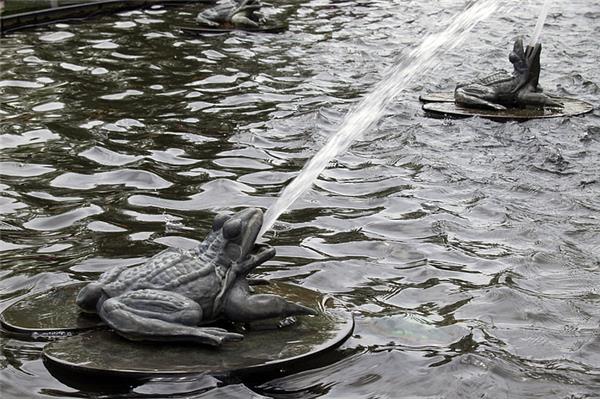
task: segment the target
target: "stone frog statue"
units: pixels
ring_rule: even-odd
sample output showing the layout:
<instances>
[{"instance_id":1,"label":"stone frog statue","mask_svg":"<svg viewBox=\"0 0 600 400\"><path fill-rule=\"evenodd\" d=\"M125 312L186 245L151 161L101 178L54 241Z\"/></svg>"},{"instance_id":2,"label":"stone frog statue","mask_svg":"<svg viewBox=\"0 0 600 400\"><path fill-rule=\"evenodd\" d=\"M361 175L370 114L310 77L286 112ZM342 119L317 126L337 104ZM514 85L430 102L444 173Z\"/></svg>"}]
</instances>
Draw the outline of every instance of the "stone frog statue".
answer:
<instances>
[{"instance_id":1,"label":"stone frog statue","mask_svg":"<svg viewBox=\"0 0 600 400\"><path fill-rule=\"evenodd\" d=\"M231 25L235 27L258 28L261 21L261 15L257 12L261 7L259 0L223 0L214 6L199 13L196 18L197 22L205 26L216 27Z\"/></svg>"},{"instance_id":2,"label":"stone frog statue","mask_svg":"<svg viewBox=\"0 0 600 400\"><path fill-rule=\"evenodd\" d=\"M98 280L82 288L76 299L77 305L85 311L97 313L104 322L122 336L131 340L170 341L188 341L217 346L227 341L241 340L243 335L214 327L200 326L222 318L232 321L249 322L262 319L300 315L317 314L310 308L289 302L277 295L265 294L254 294L247 278L249 272L275 255L275 251L271 246L254 244L263 222L263 213L259 209L249 208L230 216L220 214L216 216L211 230L205 240L195 249L185 250L170 248L159 253L140 266L130 267L116 267L103 273Z\"/></svg>"},{"instance_id":3,"label":"stone frog statue","mask_svg":"<svg viewBox=\"0 0 600 400\"><path fill-rule=\"evenodd\" d=\"M528 106L542 107L544 106L561 107L562 103L556 99L543 93L539 83L541 44L529 46L524 50L522 38L518 38L514 44L513 50L508 57L514 68L512 75L503 70L468 83L458 84L454 94L456 103L479 108L491 108L497 110L504 110L508 107L521 108Z\"/></svg>"}]
</instances>

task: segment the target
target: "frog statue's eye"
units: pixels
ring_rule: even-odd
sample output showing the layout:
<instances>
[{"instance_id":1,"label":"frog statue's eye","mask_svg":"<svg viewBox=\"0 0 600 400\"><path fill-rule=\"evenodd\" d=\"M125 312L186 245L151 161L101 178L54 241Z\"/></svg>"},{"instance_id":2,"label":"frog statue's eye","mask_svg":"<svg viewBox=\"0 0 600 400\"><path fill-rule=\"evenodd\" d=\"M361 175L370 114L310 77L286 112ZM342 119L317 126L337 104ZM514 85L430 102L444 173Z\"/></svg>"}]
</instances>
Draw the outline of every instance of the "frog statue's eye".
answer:
<instances>
[{"instance_id":1,"label":"frog statue's eye","mask_svg":"<svg viewBox=\"0 0 600 400\"><path fill-rule=\"evenodd\" d=\"M221 228L224 224L229 218L229 216L225 213L219 213L215 218L213 224L213 228L212 226L213 231L217 231L221 229Z\"/></svg>"},{"instance_id":2,"label":"frog statue's eye","mask_svg":"<svg viewBox=\"0 0 600 400\"><path fill-rule=\"evenodd\" d=\"M230 239L237 237L241 232L242 225L242 221L238 218L234 219L232 219L227 221L223 226L223 234L225 238Z\"/></svg>"}]
</instances>

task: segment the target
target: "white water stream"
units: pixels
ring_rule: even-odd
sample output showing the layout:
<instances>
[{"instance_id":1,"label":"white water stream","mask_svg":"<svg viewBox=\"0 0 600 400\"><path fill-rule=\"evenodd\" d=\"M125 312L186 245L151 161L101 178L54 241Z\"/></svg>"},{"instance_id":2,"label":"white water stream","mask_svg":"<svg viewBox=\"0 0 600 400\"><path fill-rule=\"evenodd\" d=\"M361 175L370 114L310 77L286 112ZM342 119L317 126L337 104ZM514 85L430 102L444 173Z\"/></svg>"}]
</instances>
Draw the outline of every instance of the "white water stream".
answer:
<instances>
[{"instance_id":1,"label":"white water stream","mask_svg":"<svg viewBox=\"0 0 600 400\"><path fill-rule=\"evenodd\" d=\"M540 39L542 29L545 22L549 7L550 3L550 0L545 0L540 14L537 21L532 38L530 42L530 46L534 46L537 42L538 44Z\"/></svg>"},{"instance_id":2,"label":"white water stream","mask_svg":"<svg viewBox=\"0 0 600 400\"><path fill-rule=\"evenodd\" d=\"M387 73L385 78L368 94L364 97L356 107L347 114L338 131L334 134L320 151L306 164L300 173L282 192L278 198L265 214L263 226L259 234L259 238L269 229L283 212L289 208L291 204L309 188L332 159L347 149L354 140L367 131L383 116L386 108L391 101L405 89L408 84L417 76L422 74L432 67L436 58L448 50L454 48L464 40L470 31L476 24L492 15L499 8L499 0L481 0L457 15L443 32L429 36L416 48Z\"/></svg>"}]
</instances>

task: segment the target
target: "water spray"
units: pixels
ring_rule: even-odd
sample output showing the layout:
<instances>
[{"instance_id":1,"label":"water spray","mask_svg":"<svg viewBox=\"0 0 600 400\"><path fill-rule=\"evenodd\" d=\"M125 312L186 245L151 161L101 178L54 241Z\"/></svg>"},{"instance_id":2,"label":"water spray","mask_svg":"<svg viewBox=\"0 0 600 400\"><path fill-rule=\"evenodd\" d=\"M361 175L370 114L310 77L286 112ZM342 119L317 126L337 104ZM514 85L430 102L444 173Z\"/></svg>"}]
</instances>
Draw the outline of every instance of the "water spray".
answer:
<instances>
[{"instance_id":1,"label":"water spray","mask_svg":"<svg viewBox=\"0 0 600 400\"><path fill-rule=\"evenodd\" d=\"M492 15L499 8L499 0L481 0L451 19L451 23L443 32L426 37L424 41L388 72L385 77L370 93L366 95L354 109L347 114L339 129L305 166L297 177L285 188L272 206L265 213L264 222L258 237L262 236L291 204L310 187L326 167L330 160L346 150L354 140L367 131L384 115L385 110L389 104L397 95L403 91L412 80L434 66L434 61L438 56L455 47L463 41L471 30L481 21Z\"/></svg>"},{"instance_id":2,"label":"water spray","mask_svg":"<svg viewBox=\"0 0 600 400\"><path fill-rule=\"evenodd\" d=\"M539 41L541 34L542 29L545 22L549 7L550 3L550 0L545 0L540 14L537 21L532 38L529 45L532 47L536 45Z\"/></svg>"}]
</instances>

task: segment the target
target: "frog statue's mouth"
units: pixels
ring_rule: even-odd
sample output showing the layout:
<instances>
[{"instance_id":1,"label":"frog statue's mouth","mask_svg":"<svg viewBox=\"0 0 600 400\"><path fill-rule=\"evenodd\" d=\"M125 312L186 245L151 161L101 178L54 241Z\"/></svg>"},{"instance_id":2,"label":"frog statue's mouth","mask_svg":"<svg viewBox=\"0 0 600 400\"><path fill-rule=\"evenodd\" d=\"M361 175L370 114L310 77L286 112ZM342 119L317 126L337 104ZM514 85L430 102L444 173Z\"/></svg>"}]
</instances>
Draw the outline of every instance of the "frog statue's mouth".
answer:
<instances>
[{"instance_id":1,"label":"frog statue's mouth","mask_svg":"<svg viewBox=\"0 0 600 400\"><path fill-rule=\"evenodd\" d=\"M261 264L269 260L275 256L275 250L272 246L265 244L255 244L252 249L248 257L246 257L246 261L251 259L256 265Z\"/></svg>"},{"instance_id":2,"label":"frog statue's mouth","mask_svg":"<svg viewBox=\"0 0 600 400\"><path fill-rule=\"evenodd\" d=\"M256 243L263 224L263 212L257 208L250 208L241 212L249 216L247 217L245 230L248 236L246 237L242 246L242 254L245 255L244 261L250 261L253 265L258 265L267 261L275 256L275 249L269 245L261 243Z\"/></svg>"},{"instance_id":3,"label":"frog statue's mouth","mask_svg":"<svg viewBox=\"0 0 600 400\"><path fill-rule=\"evenodd\" d=\"M257 244L256 242L263 223L263 212L257 208L247 208L230 216L218 215L215 219L213 231L221 230L223 237L226 242L224 249L224 255L228 261L247 264L247 268L252 268L272 258L275 254L275 250L271 246L264 244Z\"/></svg>"}]
</instances>

